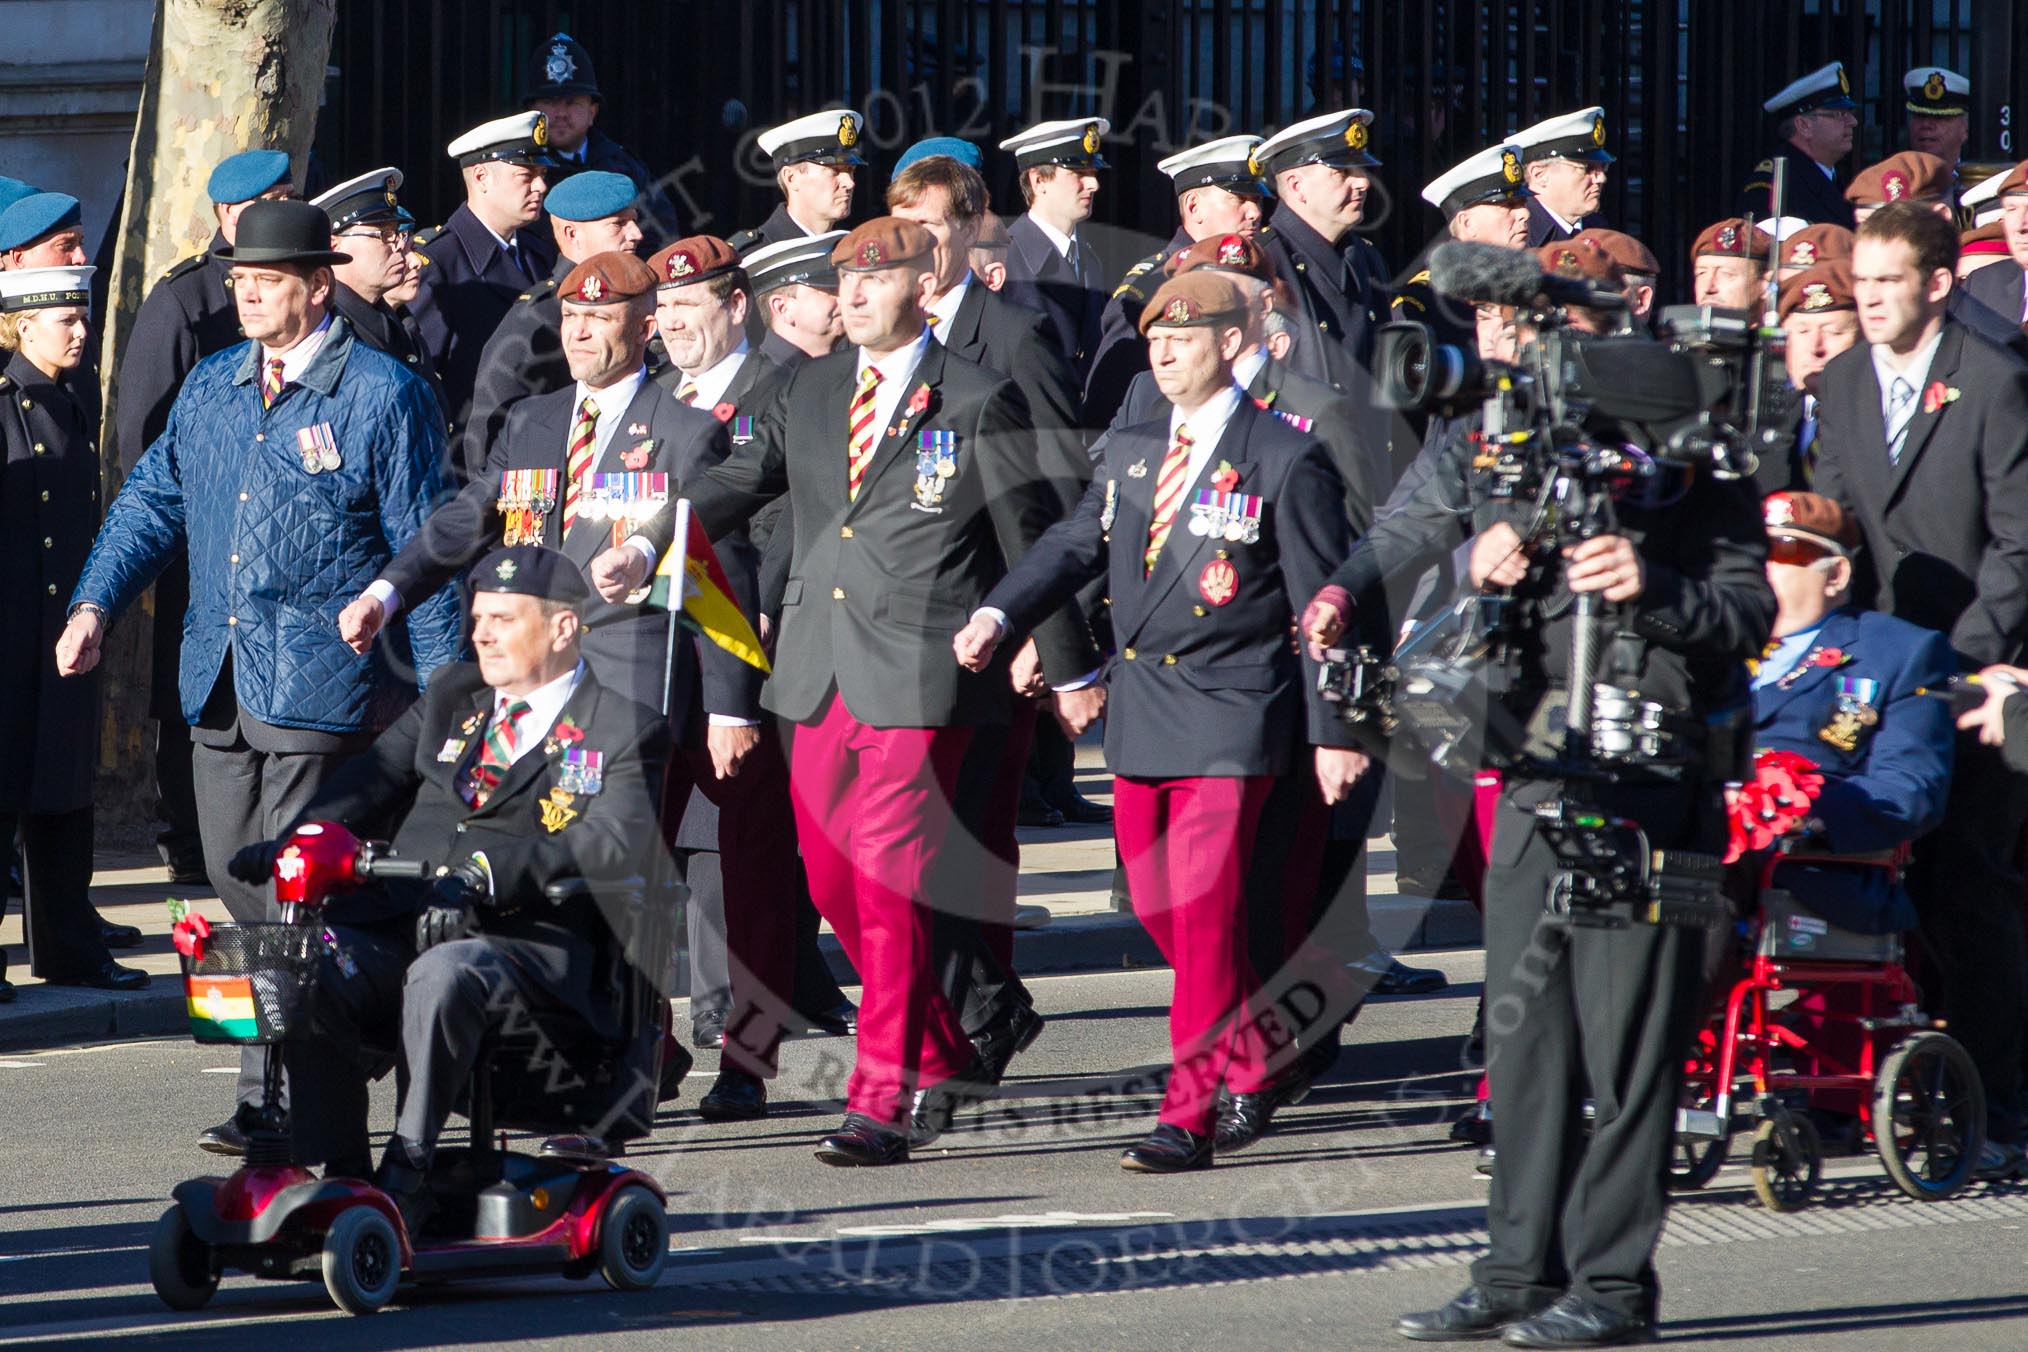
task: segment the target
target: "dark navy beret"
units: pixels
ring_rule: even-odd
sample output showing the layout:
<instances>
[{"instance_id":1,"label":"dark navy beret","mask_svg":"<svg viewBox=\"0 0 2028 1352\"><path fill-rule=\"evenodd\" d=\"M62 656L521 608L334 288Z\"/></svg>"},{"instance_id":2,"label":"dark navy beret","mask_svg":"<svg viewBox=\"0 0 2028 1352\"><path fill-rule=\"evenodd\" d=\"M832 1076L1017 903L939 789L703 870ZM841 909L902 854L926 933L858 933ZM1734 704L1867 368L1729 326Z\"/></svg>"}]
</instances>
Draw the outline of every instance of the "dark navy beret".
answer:
<instances>
[{"instance_id":1,"label":"dark navy beret","mask_svg":"<svg viewBox=\"0 0 2028 1352\"><path fill-rule=\"evenodd\" d=\"M216 205L249 201L272 189L288 178L290 171L289 156L281 150L255 149L237 153L220 162L210 175L207 185L208 196Z\"/></svg>"},{"instance_id":2,"label":"dark navy beret","mask_svg":"<svg viewBox=\"0 0 2028 1352\"><path fill-rule=\"evenodd\" d=\"M78 199L63 193L38 192L21 198L0 213L0 251L22 248L54 231L81 223L81 207Z\"/></svg>"},{"instance_id":3,"label":"dark navy beret","mask_svg":"<svg viewBox=\"0 0 2028 1352\"><path fill-rule=\"evenodd\" d=\"M589 170L574 174L550 189L544 200L544 207L552 217L573 222L585 222L614 216L634 204L637 193L633 180L622 174L603 171Z\"/></svg>"},{"instance_id":4,"label":"dark navy beret","mask_svg":"<svg viewBox=\"0 0 2028 1352\"><path fill-rule=\"evenodd\" d=\"M976 144L956 137L938 136L920 140L905 150L895 164L894 173L896 177L911 164L922 159L940 155L950 157L975 170L982 170L983 154Z\"/></svg>"},{"instance_id":5,"label":"dark navy beret","mask_svg":"<svg viewBox=\"0 0 2028 1352\"><path fill-rule=\"evenodd\" d=\"M538 545L518 545L493 551L480 560L469 577L474 591L530 596L580 607L590 602L590 591L578 566L562 552Z\"/></svg>"}]
</instances>

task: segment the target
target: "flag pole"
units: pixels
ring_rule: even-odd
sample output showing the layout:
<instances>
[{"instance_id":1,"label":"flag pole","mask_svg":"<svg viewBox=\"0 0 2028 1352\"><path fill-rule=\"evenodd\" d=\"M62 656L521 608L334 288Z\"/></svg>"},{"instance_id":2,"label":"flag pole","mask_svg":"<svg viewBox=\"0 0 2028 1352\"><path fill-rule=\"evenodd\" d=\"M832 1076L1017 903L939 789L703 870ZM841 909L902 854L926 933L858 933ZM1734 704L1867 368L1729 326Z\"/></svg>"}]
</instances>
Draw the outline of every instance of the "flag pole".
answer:
<instances>
[{"instance_id":1,"label":"flag pole","mask_svg":"<svg viewBox=\"0 0 2028 1352\"><path fill-rule=\"evenodd\" d=\"M670 579L670 594L666 599L667 630L665 652L664 677L661 711L665 719L669 717L673 690L673 670L678 630L678 616L682 609L687 572L687 550L691 505L687 498L678 498L671 549L679 552L678 565Z\"/></svg>"}]
</instances>

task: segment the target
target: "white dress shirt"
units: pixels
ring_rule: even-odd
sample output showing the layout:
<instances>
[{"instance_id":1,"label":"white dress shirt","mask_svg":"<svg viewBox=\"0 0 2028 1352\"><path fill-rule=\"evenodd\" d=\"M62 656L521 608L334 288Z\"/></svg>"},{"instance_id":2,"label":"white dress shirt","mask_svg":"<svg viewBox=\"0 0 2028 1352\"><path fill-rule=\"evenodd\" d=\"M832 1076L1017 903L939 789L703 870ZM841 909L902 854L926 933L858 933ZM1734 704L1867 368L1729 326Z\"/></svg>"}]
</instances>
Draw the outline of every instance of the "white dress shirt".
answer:
<instances>
[{"instance_id":1,"label":"white dress shirt","mask_svg":"<svg viewBox=\"0 0 2028 1352\"><path fill-rule=\"evenodd\" d=\"M859 379L870 365L880 372L881 380L874 390L875 436L877 442L886 427L890 425L931 339L929 328L926 324L912 342L875 360L863 347L857 349L853 391L856 395ZM841 436L840 449L844 453L846 443Z\"/></svg>"},{"instance_id":2,"label":"white dress shirt","mask_svg":"<svg viewBox=\"0 0 2028 1352\"><path fill-rule=\"evenodd\" d=\"M706 370L698 373L683 373L682 379L694 384L697 392L691 406L708 412L718 404L741 368L750 351L748 342L743 339L735 349Z\"/></svg>"},{"instance_id":3,"label":"white dress shirt","mask_svg":"<svg viewBox=\"0 0 2028 1352\"><path fill-rule=\"evenodd\" d=\"M1267 363L1269 354L1264 346L1257 346L1238 357L1233 364L1232 373L1234 384L1243 392L1250 390L1252 384Z\"/></svg>"},{"instance_id":4,"label":"white dress shirt","mask_svg":"<svg viewBox=\"0 0 2028 1352\"><path fill-rule=\"evenodd\" d=\"M1580 226L1576 223L1567 220L1537 197L1536 201L1558 226L1568 234L1574 235L1579 232Z\"/></svg>"},{"instance_id":5,"label":"white dress shirt","mask_svg":"<svg viewBox=\"0 0 2028 1352\"><path fill-rule=\"evenodd\" d=\"M1074 254L1076 239L1074 231L1070 234L1064 234L1038 216L1031 212L1028 217L1044 234L1046 238L1061 256L1074 262Z\"/></svg>"},{"instance_id":6,"label":"white dress shirt","mask_svg":"<svg viewBox=\"0 0 2028 1352\"><path fill-rule=\"evenodd\" d=\"M332 313L328 311L317 328L286 350L279 351L262 345L262 375L268 361L279 359L283 362L282 374L285 385L299 382L303 373L325 344L332 323Z\"/></svg>"},{"instance_id":7,"label":"white dress shirt","mask_svg":"<svg viewBox=\"0 0 2028 1352\"><path fill-rule=\"evenodd\" d=\"M579 685L586 669L581 658L571 671L523 695L515 696L496 689L487 727L489 731L499 719L508 705L518 699L529 704L529 712L520 722L509 744L508 764L512 765L528 752L541 746Z\"/></svg>"},{"instance_id":8,"label":"white dress shirt","mask_svg":"<svg viewBox=\"0 0 2028 1352\"><path fill-rule=\"evenodd\" d=\"M1929 371L1940 345L1943 328L1939 326L1938 331L1897 369L1891 349L1885 344L1871 344L1871 355L1880 393L1883 422L1890 451L1899 457L1895 444L1920 408ZM1893 411L1892 396L1893 382L1898 378L1908 383L1913 394L1897 418Z\"/></svg>"},{"instance_id":9,"label":"white dress shirt","mask_svg":"<svg viewBox=\"0 0 2028 1352\"><path fill-rule=\"evenodd\" d=\"M968 270L961 279L944 294L929 306L928 312L934 321L934 330L940 337L947 332L974 279L973 274Z\"/></svg>"}]
</instances>

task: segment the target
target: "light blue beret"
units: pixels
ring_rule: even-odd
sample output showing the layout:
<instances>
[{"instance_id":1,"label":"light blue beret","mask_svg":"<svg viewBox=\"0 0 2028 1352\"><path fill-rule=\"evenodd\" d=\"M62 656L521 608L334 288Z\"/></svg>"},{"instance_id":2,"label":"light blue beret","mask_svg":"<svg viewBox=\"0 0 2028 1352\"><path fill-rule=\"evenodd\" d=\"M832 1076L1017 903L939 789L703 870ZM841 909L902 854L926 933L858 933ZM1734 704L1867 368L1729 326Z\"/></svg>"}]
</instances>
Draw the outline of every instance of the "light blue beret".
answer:
<instances>
[{"instance_id":1,"label":"light blue beret","mask_svg":"<svg viewBox=\"0 0 2028 1352\"><path fill-rule=\"evenodd\" d=\"M575 222L593 221L613 216L636 203L637 190L632 180L625 175L612 172L589 170L574 174L550 189L544 200L544 208L554 218Z\"/></svg>"},{"instance_id":2,"label":"light blue beret","mask_svg":"<svg viewBox=\"0 0 2028 1352\"><path fill-rule=\"evenodd\" d=\"M210 175L207 186L208 195L214 204L230 204L252 200L280 184L289 176L290 167L288 155L280 150L255 149L237 153L220 162Z\"/></svg>"}]
</instances>

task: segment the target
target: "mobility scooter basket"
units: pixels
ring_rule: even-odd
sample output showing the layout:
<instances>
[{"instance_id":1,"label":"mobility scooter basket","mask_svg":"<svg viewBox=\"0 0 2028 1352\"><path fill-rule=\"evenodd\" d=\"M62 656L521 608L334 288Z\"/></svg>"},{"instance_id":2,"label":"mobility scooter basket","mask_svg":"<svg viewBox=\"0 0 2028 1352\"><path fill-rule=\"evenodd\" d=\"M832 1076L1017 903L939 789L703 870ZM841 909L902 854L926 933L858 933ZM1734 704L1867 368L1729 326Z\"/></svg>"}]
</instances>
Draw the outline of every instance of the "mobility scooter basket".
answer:
<instances>
[{"instance_id":1,"label":"mobility scooter basket","mask_svg":"<svg viewBox=\"0 0 2028 1352\"><path fill-rule=\"evenodd\" d=\"M320 942L316 927L276 923L213 926L204 941L200 956L182 955L190 1030L196 1042L265 1045L284 1041L306 1015L311 982Z\"/></svg>"}]
</instances>

